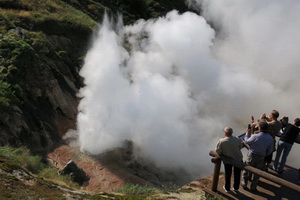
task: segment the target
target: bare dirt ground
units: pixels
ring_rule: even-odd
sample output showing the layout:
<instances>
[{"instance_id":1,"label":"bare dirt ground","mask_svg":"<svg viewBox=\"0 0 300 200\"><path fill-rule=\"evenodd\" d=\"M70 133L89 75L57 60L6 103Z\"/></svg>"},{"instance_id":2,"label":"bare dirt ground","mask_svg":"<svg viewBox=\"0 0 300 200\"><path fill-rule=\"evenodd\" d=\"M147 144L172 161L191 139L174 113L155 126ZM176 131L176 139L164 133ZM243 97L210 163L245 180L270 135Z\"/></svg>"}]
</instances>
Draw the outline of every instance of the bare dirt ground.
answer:
<instances>
[{"instance_id":1,"label":"bare dirt ground","mask_svg":"<svg viewBox=\"0 0 300 200\"><path fill-rule=\"evenodd\" d=\"M164 192L152 195L150 199L176 199L180 200L184 199L189 200L198 199L206 199L205 194L202 189L203 184L198 181L194 181L187 184L176 184L178 179L184 177L185 174L172 171L162 170L148 163L147 164L137 161L130 156L130 150L128 154L128 149L116 149L101 155L95 156L89 155L80 151L77 145L63 145L48 154L48 160L55 166L61 170L71 159L80 168L88 175L89 179L82 187L83 190L96 193L101 192L114 192L127 183L142 185L155 186L155 187L166 186L170 188L167 190L173 192ZM168 183L172 183L172 188L166 184Z\"/></svg>"},{"instance_id":2,"label":"bare dirt ground","mask_svg":"<svg viewBox=\"0 0 300 200\"><path fill-rule=\"evenodd\" d=\"M83 188L88 191L95 192L103 191L108 192L114 191L118 189L125 183L129 183L143 185L150 185L152 184L134 175L129 171L127 170L121 165L116 162L108 162L99 160L95 158L84 153L80 152L79 148L66 145L63 145L56 149L48 155L48 158L53 165L60 169L62 169L71 159L75 162L77 166L84 170L89 177L89 181L85 184Z\"/></svg>"}]
</instances>

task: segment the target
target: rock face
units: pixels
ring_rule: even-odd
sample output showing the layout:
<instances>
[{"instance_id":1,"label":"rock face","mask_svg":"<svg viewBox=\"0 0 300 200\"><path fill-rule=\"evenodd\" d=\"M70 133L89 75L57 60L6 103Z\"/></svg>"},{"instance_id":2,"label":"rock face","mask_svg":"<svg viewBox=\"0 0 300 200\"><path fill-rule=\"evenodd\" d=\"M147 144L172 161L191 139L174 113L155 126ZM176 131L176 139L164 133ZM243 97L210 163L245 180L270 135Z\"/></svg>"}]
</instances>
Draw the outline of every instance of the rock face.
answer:
<instances>
[{"instance_id":1,"label":"rock face","mask_svg":"<svg viewBox=\"0 0 300 200\"><path fill-rule=\"evenodd\" d=\"M11 62L16 69L16 76L7 76L3 79L13 85L18 85L21 89L20 95L19 93L16 100L11 106L2 108L0 114L1 135L0 140L0 145L9 144L15 146L26 145L35 153L43 153L49 151L59 144L61 136L70 128L74 128L76 119L78 100L76 94L82 83L79 77L78 72L80 66L78 62L72 62L70 57L57 54L57 50L63 50L58 47L52 48L58 42L64 44L64 48L68 49L72 49L72 42L66 38L57 37L61 39L53 40L52 42L45 37L44 39L50 46L35 41L31 43L29 31L24 30L22 35L11 32L1 37L5 41L9 37L28 45L32 51L30 54L21 52L17 53L17 59L12 56L8 55L5 62ZM19 45L13 48L21 48ZM54 36L48 36L51 37L57 38Z\"/></svg>"},{"instance_id":2,"label":"rock face","mask_svg":"<svg viewBox=\"0 0 300 200\"><path fill-rule=\"evenodd\" d=\"M72 178L72 180L80 185L83 185L87 180L88 182L89 178L83 170L77 166L73 160L70 160L63 168L61 171L61 174L68 175L70 175Z\"/></svg>"},{"instance_id":3,"label":"rock face","mask_svg":"<svg viewBox=\"0 0 300 200\"><path fill-rule=\"evenodd\" d=\"M0 6L4 9L0 11L3 18L0 22L0 141L0 145L25 146L29 147L33 153L44 155L56 147L61 144L61 137L66 133L68 129L75 129L77 110L79 100L76 95L79 89L83 86L83 82L78 73L82 64L82 59L85 55L89 39L96 24L91 18L83 14L79 15L80 12L60 1L48 1L42 6L38 5L38 2L26 1L1 1ZM40 13L48 11L48 17L39 19L33 16L36 13ZM70 20L61 21L57 15L70 18ZM80 20L84 21L86 25L80 25Z\"/></svg>"}]
</instances>

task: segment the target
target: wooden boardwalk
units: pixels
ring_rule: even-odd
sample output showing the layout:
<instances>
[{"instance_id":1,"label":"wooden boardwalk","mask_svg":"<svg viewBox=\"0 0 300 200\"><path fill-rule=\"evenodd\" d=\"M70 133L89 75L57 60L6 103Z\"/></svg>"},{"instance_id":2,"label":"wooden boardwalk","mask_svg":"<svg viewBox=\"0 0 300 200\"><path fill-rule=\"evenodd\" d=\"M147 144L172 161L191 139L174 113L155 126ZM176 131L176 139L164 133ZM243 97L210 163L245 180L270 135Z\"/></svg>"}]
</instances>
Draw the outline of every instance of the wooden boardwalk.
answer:
<instances>
[{"instance_id":1,"label":"wooden boardwalk","mask_svg":"<svg viewBox=\"0 0 300 200\"><path fill-rule=\"evenodd\" d=\"M300 193L296 191L284 187L263 178L261 178L257 188L258 192L252 192L249 190L245 190L240 186L239 192L235 193L231 190L230 193L226 193L223 188L224 182L224 174L222 173L219 177L218 187L216 192L211 191L212 183L212 177L207 177L196 182L199 183L194 182L195 186L199 187L207 193L216 196L220 197L221 199L238 200L300 200ZM270 168L268 171L268 173L288 181L295 184L300 185L300 170L287 166L284 169L284 173L278 174ZM250 186L251 182L248 183L248 189ZM232 182L233 184L233 179Z\"/></svg>"}]
</instances>

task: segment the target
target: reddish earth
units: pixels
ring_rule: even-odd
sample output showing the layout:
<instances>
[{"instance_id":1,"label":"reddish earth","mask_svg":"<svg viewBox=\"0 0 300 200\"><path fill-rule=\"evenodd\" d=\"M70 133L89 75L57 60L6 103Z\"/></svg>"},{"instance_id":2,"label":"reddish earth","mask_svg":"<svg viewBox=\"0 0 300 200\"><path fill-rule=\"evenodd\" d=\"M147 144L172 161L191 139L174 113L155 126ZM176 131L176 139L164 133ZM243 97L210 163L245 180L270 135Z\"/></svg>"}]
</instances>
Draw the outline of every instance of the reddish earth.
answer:
<instances>
[{"instance_id":1,"label":"reddish earth","mask_svg":"<svg viewBox=\"0 0 300 200\"><path fill-rule=\"evenodd\" d=\"M119 189L122 185L126 183L130 183L142 185L152 185L141 178L134 175L119 162L106 162L100 159L97 159L86 154L81 152L77 147L72 147L67 145L63 145L56 149L52 152L48 154L48 158L53 165L60 169L62 169L71 159L75 162L77 166L84 170L89 177L89 181L85 184L83 189L93 192L110 192Z\"/></svg>"}]
</instances>

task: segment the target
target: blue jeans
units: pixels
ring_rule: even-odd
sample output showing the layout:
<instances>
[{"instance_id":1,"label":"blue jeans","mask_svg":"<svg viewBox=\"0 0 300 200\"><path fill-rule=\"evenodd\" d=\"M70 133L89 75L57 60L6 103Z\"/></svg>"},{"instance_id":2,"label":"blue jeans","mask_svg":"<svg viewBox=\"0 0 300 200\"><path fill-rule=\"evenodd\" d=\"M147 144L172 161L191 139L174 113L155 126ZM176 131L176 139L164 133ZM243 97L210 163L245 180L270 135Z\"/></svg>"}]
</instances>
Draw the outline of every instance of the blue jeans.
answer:
<instances>
[{"instance_id":1,"label":"blue jeans","mask_svg":"<svg viewBox=\"0 0 300 200\"><path fill-rule=\"evenodd\" d=\"M274 163L274 167L276 171L277 169L279 172L283 171L284 166L285 164L290 151L291 151L293 144L292 144L279 140L278 144L277 151ZM283 150L283 153L280 164L280 167L278 168L279 159L282 153Z\"/></svg>"}]
</instances>

